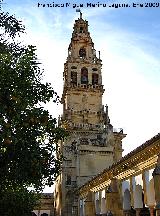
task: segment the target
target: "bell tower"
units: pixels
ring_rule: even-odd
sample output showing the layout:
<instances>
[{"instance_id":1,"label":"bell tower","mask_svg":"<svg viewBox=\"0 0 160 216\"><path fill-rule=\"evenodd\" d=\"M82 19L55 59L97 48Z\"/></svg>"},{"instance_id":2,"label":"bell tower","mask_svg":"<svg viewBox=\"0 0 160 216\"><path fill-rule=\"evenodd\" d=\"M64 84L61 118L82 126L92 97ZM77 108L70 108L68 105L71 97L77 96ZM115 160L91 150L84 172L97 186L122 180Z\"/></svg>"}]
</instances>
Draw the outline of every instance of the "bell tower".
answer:
<instances>
[{"instance_id":1,"label":"bell tower","mask_svg":"<svg viewBox=\"0 0 160 216\"><path fill-rule=\"evenodd\" d=\"M81 19L76 20L74 26L74 30L72 35L71 42L68 49L68 55L66 63L64 65L64 87L62 99L63 106L63 119L67 120L69 128L75 128L88 129L97 125L97 128L101 126L102 120L102 116L96 114L102 110L102 95L104 91L102 84L101 73L101 65L100 53L97 58L92 40L88 31L88 22Z\"/></svg>"},{"instance_id":2,"label":"bell tower","mask_svg":"<svg viewBox=\"0 0 160 216\"><path fill-rule=\"evenodd\" d=\"M71 41L68 48L68 56L64 66L64 72L63 76L64 80L64 85L62 98L63 110L63 114L59 120L59 126L65 127L69 133L69 137L59 144L59 150L63 155L64 158L62 166L62 170L60 176L57 178L55 186L55 207L57 216L78 216L77 196L75 192L77 188L81 186L106 168L112 165L113 163L118 161L122 156L122 139L126 136L123 132L123 130L114 130L108 115L108 106L102 106L102 96L104 92L104 88L102 84L102 75L101 71L102 67L102 61L100 57L100 52L97 54L88 29L88 22L82 18L82 12L79 19L75 21Z\"/></svg>"}]
</instances>

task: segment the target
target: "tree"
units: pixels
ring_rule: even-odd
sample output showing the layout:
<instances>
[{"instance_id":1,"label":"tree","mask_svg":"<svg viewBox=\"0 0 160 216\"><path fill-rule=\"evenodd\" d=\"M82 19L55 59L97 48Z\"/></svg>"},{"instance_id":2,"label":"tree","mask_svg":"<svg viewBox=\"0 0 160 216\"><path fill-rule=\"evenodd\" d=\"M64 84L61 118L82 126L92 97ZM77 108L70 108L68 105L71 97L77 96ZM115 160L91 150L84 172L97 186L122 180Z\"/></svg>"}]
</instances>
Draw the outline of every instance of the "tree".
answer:
<instances>
[{"instance_id":1,"label":"tree","mask_svg":"<svg viewBox=\"0 0 160 216\"><path fill-rule=\"evenodd\" d=\"M20 187L15 190L12 188L6 188L8 189L4 192L2 194L0 201L0 214L4 216L32 216L31 213L34 207L38 205L40 196L31 191L29 191L24 187Z\"/></svg>"},{"instance_id":2,"label":"tree","mask_svg":"<svg viewBox=\"0 0 160 216\"><path fill-rule=\"evenodd\" d=\"M52 185L59 172L61 160L55 157L56 144L59 139L64 139L67 134L64 129L56 127L56 119L51 116L47 110L41 104L49 102L52 98L53 102L58 102L59 98L56 92L55 93L50 83L42 83L43 70L40 68L40 64L36 55L36 49L33 45L25 46L16 40L25 30L25 29L21 22L14 17L2 12L0 15L0 42L0 197L4 197L4 200L0 200L0 212L3 208L3 215L24 215L26 214L14 214L4 213L7 200L7 196L20 197L23 193L23 201L30 200L29 197L33 198L33 194L26 189L30 186L34 186L35 190L40 191L46 185Z\"/></svg>"}]
</instances>

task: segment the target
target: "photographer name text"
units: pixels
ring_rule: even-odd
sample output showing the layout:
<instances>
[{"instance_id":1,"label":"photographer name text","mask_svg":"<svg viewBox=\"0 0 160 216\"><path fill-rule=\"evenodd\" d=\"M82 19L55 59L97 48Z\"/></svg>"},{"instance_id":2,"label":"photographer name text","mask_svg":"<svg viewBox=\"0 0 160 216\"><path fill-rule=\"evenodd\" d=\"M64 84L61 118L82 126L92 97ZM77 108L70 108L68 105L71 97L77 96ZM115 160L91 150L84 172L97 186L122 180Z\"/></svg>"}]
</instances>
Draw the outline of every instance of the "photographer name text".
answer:
<instances>
[{"instance_id":1,"label":"photographer name text","mask_svg":"<svg viewBox=\"0 0 160 216\"><path fill-rule=\"evenodd\" d=\"M83 4L79 3L68 3L70 2L62 3L56 3L52 2L54 3L38 3L38 7L40 8L40 7L44 8L46 7L51 8L49 7L56 8L88 8L101 8L99 7L106 8L130 8L128 7L137 8L156 8L160 7L160 3L159 2L155 2L135 3L134 2L129 4L127 3L111 3L113 4L105 3L99 3L101 2L94 3L90 3L90 2Z\"/></svg>"}]
</instances>

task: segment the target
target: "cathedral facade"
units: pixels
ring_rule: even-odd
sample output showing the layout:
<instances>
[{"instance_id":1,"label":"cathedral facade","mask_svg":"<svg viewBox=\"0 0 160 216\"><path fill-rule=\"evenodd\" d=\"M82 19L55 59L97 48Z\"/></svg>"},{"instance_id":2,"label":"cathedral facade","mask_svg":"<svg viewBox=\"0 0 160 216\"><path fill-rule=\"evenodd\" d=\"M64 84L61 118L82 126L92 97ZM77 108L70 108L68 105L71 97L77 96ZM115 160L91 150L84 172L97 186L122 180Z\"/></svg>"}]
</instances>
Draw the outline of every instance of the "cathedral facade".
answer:
<instances>
[{"instance_id":1,"label":"cathedral facade","mask_svg":"<svg viewBox=\"0 0 160 216\"><path fill-rule=\"evenodd\" d=\"M55 215L58 216L79 216L79 210L77 189L83 185L105 169L122 158L122 139L127 135L123 134L123 129L115 130L111 124L108 113L108 106L102 104L102 98L104 91L102 73L102 61L100 57L100 52L96 53L92 39L88 30L88 21L84 20L80 12L80 18L75 21L71 41L68 48L68 54L67 59L64 65L64 72L63 76L64 80L63 95L62 94L63 113L59 121L59 126L64 127L69 133L69 137L62 142L59 142L57 155L62 154L64 158L60 175L56 178L54 199Z\"/></svg>"}]
</instances>

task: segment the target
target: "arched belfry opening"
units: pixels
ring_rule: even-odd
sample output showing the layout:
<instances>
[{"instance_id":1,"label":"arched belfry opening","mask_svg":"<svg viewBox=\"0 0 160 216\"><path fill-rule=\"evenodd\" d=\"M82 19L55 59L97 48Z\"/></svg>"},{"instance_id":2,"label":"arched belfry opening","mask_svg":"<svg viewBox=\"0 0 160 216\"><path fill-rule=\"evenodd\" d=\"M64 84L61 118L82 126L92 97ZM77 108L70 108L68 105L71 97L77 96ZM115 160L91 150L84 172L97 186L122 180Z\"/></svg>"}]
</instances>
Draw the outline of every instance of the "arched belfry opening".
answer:
<instances>
[{"instance_id":1,"label":"arched belfry opening","mask_svg":"<svg viewBox=\"0 0 160 216\"><path fill-rule=\"evenodd\" d=\"M84 31L84 29L81 25L80 27L80 31L78 32L83 33Z\"/></svg>"},{"instance_id":2,"label":"arched belfry opening","mask_svg":"<svg viewBox=\"0 0 160 216\"><path fill-rule=\"evenodd\" d=\"M82 47L82 49L81 47L79 51L79 55L81 58L85 58L86 56L86 49Z\"/></svg>"},{"instance_id":3,"label":"arched belfry opening","mask_svg":"<svg viewBox=\"0 0 160 216\"><path fill-rule=\"evenodd\" d=\"M84 66L81 70L81 84L88 84L88 69L85 67Z\"/></svg>"},{"instance_id":4,"label":"arched belfry opening","mask_svg":"<svg viewBox=\"0 0 160 216\"><path fill-rule=\"evenodd\" d=\"M98 85L98 74L94 73L92 75L92 85Z\"/></svg>"},{"instance_id":5,"label":"arched belfry opening","mask_svg":"<svg viewBox=\"0 0 160 216\"><path fill-rule=\"evenodd\" d=\"M73 84L77 85L77 72L71 71L71 84Z\"/></svg>"}]
</instances>

